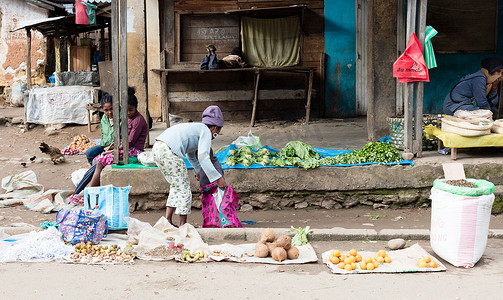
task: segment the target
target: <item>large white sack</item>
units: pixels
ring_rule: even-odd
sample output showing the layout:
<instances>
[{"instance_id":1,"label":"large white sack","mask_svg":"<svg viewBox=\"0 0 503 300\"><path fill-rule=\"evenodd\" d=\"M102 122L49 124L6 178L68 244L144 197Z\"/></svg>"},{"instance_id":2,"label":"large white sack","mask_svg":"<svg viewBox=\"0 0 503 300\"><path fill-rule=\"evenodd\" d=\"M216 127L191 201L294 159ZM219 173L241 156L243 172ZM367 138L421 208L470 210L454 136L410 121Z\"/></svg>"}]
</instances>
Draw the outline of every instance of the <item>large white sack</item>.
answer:
<instances>
[{"instance_id":1,"label":"large white sack","mask_svg":"<svg viewBox=\"0 0 503 300\"><path fill-rule=\"evenodd\" d=\"M495 198L494 194L486 195L475 197L455 195L447 192L432 188L430 197L432 201L431 224L430 241L433 251L442 258L455 266L468 268L472 267L479 261L485 250L487 242L492 205Z\"/></svg>"}]
</instances>

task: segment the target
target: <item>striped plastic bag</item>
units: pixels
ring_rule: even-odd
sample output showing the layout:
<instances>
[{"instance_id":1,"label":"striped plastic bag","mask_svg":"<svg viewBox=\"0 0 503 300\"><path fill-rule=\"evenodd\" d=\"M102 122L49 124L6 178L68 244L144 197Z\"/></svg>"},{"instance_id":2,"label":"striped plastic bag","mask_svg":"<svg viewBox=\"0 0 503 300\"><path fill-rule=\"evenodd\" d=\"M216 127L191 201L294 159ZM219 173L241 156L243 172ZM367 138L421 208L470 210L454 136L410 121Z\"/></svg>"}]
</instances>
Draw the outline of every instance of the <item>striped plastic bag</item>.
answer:
<instances>
[{"instance_id":1,"label":"striped plastic bag","mask_svg":"<svg viewBox=\"0 0 503 300\"><path fill-rule=\"evenodd\" d=\"M129 202L128 198L131 186L123 187L115 187L111 184L106 186L96 187L86 187L84 191L84 205L86 210L91 210L97 206L98 206L101 213L107 217L109 229L112 230L116 230L127 229L127 222L125 218L129 216Z\"/></svg>"}]
</instances>

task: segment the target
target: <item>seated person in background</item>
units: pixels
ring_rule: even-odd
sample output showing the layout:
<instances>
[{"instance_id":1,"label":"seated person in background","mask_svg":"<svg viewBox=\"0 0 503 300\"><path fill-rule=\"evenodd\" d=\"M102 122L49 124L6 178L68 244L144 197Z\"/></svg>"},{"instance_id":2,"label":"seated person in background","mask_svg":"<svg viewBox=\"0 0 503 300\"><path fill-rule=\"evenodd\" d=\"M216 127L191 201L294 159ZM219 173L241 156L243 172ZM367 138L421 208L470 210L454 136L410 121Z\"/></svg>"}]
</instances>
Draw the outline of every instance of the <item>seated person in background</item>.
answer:
<instances>
[{"instance_id":1,"label":"seated person in background","mask_svg":"<svg viewBox=\"0 0 503 300\"><path fill-rule=\"evenodd\" d=\"M481 63L482 68L478 71L461 78L460 82L454 87L446 97L444 101L443 108L444 113L448 115L452 115L459 110L472 111L481 109L492 110L494 120L498 117L498 88L502 79L503 69L503 60L495 57L485 58Z\"/></svg>"},{"instance_id":2,"label":"seated person in background","mask_svg":"<svg viewBox=\"0 0 503 300\"><path fill-rule=\"evenodd\" d=\"M237 47L232 50L231 55L227 55L221 60L224 61L228 69L229 68L243 68L247 66L245 62L243 61L242 57L242 53L241 48Z\"/></svg>"},{"instance_id":3,"label":"seated person in background","mask_svg":"<svg viewBox=\"0 0 503 300\"><path fill-rule=\"evenodd\" d=\"M130 87L128 90L128 131L129 153L129 157L134 157L143 152L148 131L148 125L143 116L137 111L138 101L135 95L135 89ZM87 185L94 186L99 186L101 172L104 167L113 163L114 159L113 148L113 142L110 147L113 149L103 152L100 156L96 157L93 164L84 176L69 199L72 203L79 204L83 202L82 196L82 192ZM120 146L120 151L121 157L123 152Z\"/></svg>"},{"instance_id":4,"label":"seated person in background","mask_svg":"<svg viewBox=\"0 0 503 300\"><path fill-rule=\"evenodd\" d=\"M200 68L201 70L222 69L227 69L226 65L224 61L218 59L216 55L216 47L213 45L207 45L206 49L208 53L203 59L200 64Z\"/></svg>"},{"instance_id":5,"label":"seated person in background","mask_svg":"<svg viewBox=\"0 0 503 300\"><path fill-rule=\"evenodd\" d=\"M94 158L102 153L111 149L113 142L113 124L114 126L113 117L113 111L112 96L105 92L101 100L101 108L103 109L104 113L101 119L100 127L102 135L100 144L90 148L85 151L86 156L89 163L92 164Z\"/></svg>"}]
</instances>

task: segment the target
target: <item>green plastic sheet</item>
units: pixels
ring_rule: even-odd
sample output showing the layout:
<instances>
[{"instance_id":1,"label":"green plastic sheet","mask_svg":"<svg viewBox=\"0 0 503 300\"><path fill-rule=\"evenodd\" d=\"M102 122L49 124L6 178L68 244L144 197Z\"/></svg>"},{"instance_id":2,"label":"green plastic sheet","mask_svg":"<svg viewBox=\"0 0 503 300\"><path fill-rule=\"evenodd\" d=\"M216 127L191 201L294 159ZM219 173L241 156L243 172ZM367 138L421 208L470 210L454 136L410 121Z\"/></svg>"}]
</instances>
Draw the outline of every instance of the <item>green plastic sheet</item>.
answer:
<instances>
[{"instance_id":1,"label":"green plastic sheet","mask_svg":"<svg viewBox=\"0 0 503 300\"><path fill-rule=\"evenodd\" d=\"M473 197L476 197L484 195L489 195L493 193L495 189L495 185L490 182L485 180L471 179L467 179L468 182L475 184L478 188L461 187L452 185L445 183L445 179L436 179L433 184L434 188L442 191L457 195Z\"/></svg>"}]
</instances>

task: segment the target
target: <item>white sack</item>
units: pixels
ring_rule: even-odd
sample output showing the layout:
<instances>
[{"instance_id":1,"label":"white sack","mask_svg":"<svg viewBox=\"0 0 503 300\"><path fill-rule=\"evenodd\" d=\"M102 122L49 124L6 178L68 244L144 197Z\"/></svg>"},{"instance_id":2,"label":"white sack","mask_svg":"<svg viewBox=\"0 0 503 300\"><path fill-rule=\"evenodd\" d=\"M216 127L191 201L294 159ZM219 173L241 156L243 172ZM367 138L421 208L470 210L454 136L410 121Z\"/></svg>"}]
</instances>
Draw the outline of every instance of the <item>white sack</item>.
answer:
<instances>
[{"instance_id":1,"label":"white sack","mask_svg":"<svg viewBox=\"0 0 503 300\"><path fill-rule=\"evenodd\" d=\"M457 267L462 267L469 268L474 266L482 256L486 248L492 205L495 198L494 194L478 196L479 197L462 196L453 194L432 188L430 197L432 201L430 241L433 251L445 260Z\"/></svg>"}]
</instances>

